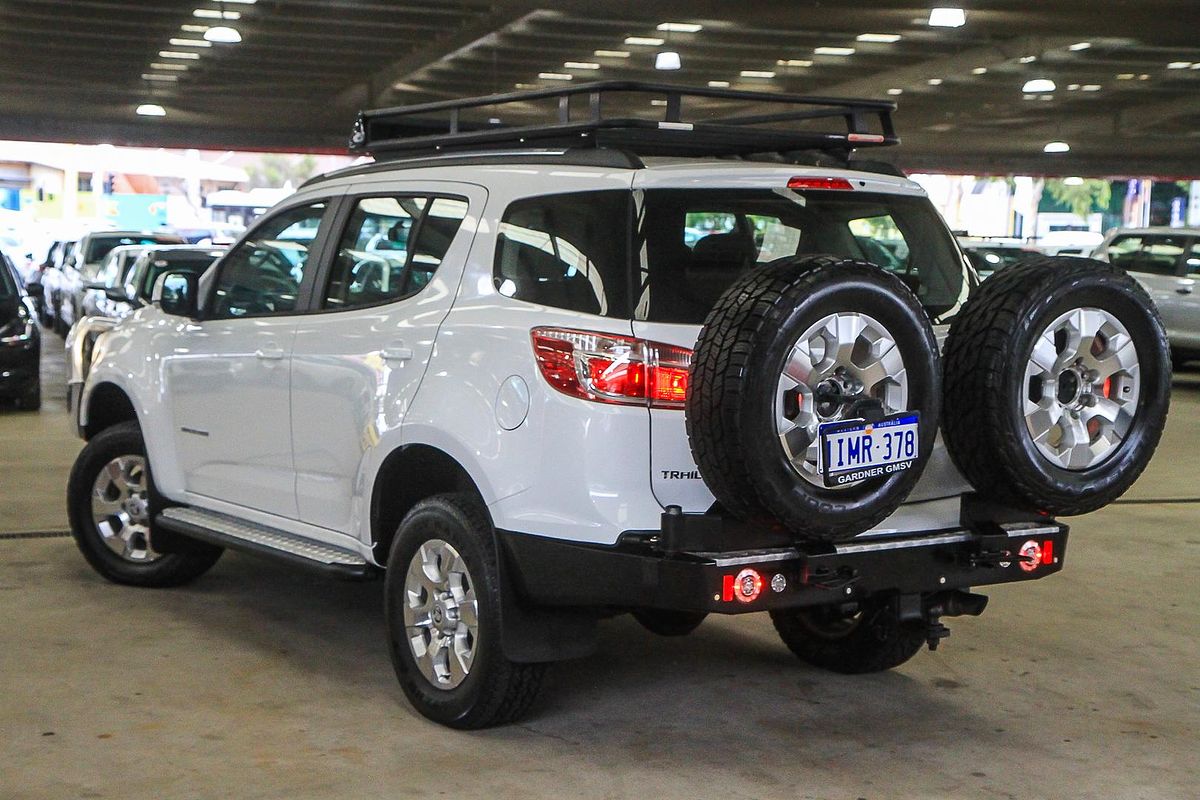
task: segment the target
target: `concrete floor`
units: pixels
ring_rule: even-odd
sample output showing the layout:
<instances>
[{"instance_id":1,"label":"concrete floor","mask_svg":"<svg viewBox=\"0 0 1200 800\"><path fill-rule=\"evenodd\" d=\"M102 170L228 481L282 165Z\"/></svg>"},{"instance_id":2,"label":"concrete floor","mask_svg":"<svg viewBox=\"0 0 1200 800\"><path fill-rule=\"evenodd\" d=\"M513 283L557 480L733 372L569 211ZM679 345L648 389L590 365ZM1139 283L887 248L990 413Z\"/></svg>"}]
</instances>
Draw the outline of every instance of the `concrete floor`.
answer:
<instances>
[{"instance_id":1,"label":"concrete floor","mask_svg":"<svg viewBox=\"0 0 1200 800\"><path fill-rule=\"evenodd\" d=\"M1181 800L1200 797L1200 622L1194 579L1200 571L1200 504L1143 502L1197 497L1194 454L1200 446L1200 373L1177 379L1174 411L1157 461L1124 503L1075 521L1067 569L1046 581L991 590L992 604L983 618L949 622L955 634L935 653L924 653L891 674L861 677L833 676L802 666L779 643L765 616L711 619L682 641L653 637L626 617L604 623L600 654L553 669L536 712L524 724L480 733L453 733L414 715L395 683L384 648L380 585L326 582L232 553L194 585L174 591L137 590L110 585L91 573L68 538L0 538L0 798L324 798L381 795L404 798L854 798L1077 798ZM47 336L47 405L40 414L0 413L0 531L64 528L64 477L78 445L69 435L61 401L58 339Z\"/></svg>"}]
</instances>

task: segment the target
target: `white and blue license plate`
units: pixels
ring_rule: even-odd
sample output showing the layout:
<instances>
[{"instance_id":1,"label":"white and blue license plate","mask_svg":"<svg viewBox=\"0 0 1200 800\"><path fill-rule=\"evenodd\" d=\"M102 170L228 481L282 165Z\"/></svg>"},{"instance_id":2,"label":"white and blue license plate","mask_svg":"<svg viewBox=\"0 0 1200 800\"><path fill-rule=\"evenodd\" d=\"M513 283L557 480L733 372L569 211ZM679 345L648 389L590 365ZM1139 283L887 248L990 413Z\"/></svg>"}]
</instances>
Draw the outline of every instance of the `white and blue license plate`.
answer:
<instances>
[{"instance_id":1,"label":"white and blue license plate","mask_svg":"<svg viewBox=\"0 0 1200 800\"><path fill-rule=\"evenodd\" d=\"M919 412L902 412L871 423L861 420L848 420L821 424L819 431L820 459L819 467L826 487L837 487L868 479L882 477L910 468L915 462L919 453L918 427Z\"/></svg>"}]
</instances>

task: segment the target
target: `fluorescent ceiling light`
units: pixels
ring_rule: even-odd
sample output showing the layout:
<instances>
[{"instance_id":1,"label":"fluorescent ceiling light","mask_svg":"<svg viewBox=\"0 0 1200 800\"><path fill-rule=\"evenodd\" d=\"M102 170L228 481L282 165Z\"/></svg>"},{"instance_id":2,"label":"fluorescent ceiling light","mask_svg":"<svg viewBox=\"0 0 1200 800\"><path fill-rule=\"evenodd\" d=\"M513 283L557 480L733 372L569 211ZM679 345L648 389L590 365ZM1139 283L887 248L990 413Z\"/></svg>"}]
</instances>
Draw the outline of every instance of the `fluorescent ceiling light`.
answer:
<instances>
[{"instance_id":1,"label":"fluorescent ceiling light","mask_svg":"<svg viewBox=\"0 0 1200 800\"><path fill-rule=\"evenodd\" d=\"M209 26L203 25L184 24L180 26L182 31L192 33L203 33L208 30Z\"/></svg>"},{"instance_id":2,"label":"fluorescent ceiling light","mask_svg":"<svg viewBox=\"0 0 1200 800\"><path fill-rule=\"evenodd\" d=\"M702 30L703 26L699 24L675 22L663 22L656 26L657 31L670 32L693 33Z\"/></svg>"},{"instance_id":3,"label":"fluorescent ceiling light","mask_svg":"<svg viewBox=\"0 0 1200 800\"><path fill-rule=\"evenodd\" d=\"M1174 62L1167 63L1167 69L1189 69L1193 66L1193 62L1181 61Z\"/></svg>"},{"instance_id":4,"label":"fluorescent ceiling light","mask_svg":"<svg viewBox=\"0 0 1200 800\"><path fill-rule=\"evenodd\" d=\"M966 21L966 15L964 10L960 8L946 7L938 7L932 9L929 16L928 25L934 27L950 27L954 28L963 26Z\"/></svg>"},{"instance_id":5,"label":"fluorescent ceiling light","mask_svg":"<svg viewBox=\"0 0 1200 800\"><path fill-rule=\"evenodd\" d=\"M1097 92L1101 90L1102 86L1098 84L1086 84L1081 86L1081 90L1085 92Z\"/></svg>"},{"instance_id":6,"label":"fluorescent ceiling light","mask_svg":"<svg viewBox=\"0 0 1200 800\"><path fill-rule=\"evenodd\" d=\"M159 57L167 58L191 60L198 60L200 57L199 53L189 52L167 51L165 50L158 53Z\"/></svg>"},{"instance_id":7,"label":"fluorescent ceiling light","mask_svg":"<svg viewBox=\"0 0 1200 800\"><path fill-rule=\"evenodd\" d=\"M676 70L681 69L681 60L678 52L670 51L664 51L657 54L655 60L655 68L658 70Z\"/></svg>"},{"instance_id":8,"label":"fluorescent ceiling light","mask_svg":"<svg viewBox=\"0 0 1200 800\"><path fill-rule=\"evenodd\" d=\"M1085 41L1072 44L1067 48L1071 51L1082 51L1088 49L1092 47L1092 43Z\"/></svg>"},{"instance_id":9,"label":"fluorescent ceiling light","mask_svg":"<svg viewBox=\"0 0 1200 800\"><path fill-rule=\"evenodd\" d=\"M1139 75L1138 76L1138 80L1143 81L1149 80L1151 76L1148 74L1144 73Z\"/></svg>"},{"instance_id":10,"label":"fluorescent ceiling light","mask_svg":"<svg viewBox=\"0 0 1200 800\"><path fill-rule=\"evenodd\" d=\"M169 38L169 44L173 46L192 47L211 47L212 45L210 41L182 38Z\"/></svg>"},{"instance_id":11,"label":"fluorescent ceiling light","mask_svg":"<svg viewBox=\"0 0 1200 800\"><path fill-rule=\"evenodd\" d=\"M1024 64L1032 63L1037 60L1037 56L1033 55L1028 55L1018 58L1019 63Z\"/></svg>"},{"instance_id":12,"label":"fluorescent ceiling light","mask_svg":"<svg viewBox=\"0 0 1200 800\"><path fill-rule=\"evenodd\" d=\"M594 55L598 57L619 58L629 58L631 54L627 51L613 50L600 49L594 51Z\"/></svg>"},{"instance_id":13,"label":"fluorescent ceiling light","mask_svg":"<svg viewBox=\"0 0 1200 800\"><path fill-rule=\"evenodd\" d=\"M165 109L161 105L153 104L141 104L136 109L136 114L144 116L156 116L161 117L166 115Z\"/></svg>"},{"instance_id":14,"label":"fluorescent ceiling light","mask_svg":"<svg viewBox=\"0 0 1200 800\"><path fill-rule=\"evenodd\" d=\"M1070 146L1068 143L1060 141L1053 141L1046 144L1043 149L1043 152L1048 153L1065 153L1070 151Z\"/></svg>"},{"instance_id":15,"label":"fluorescent ceiling light","mask_svg":"<svg viewBox=\"0 0 1200 800\"><path fill-rule=\"evenodd\" d=\"M835 56L848 56L854 54L855 49L850 47L824 46L814 48L814 55Z\"/></svg>"},{"instance_id":16,"label":"fluorescent ceiling light","mask_svg":"<svg viewBox=\"0 0 1200 800\"><path fill-rule=\"evenodd\" d=\"M1136 76L1132 73L1122 73L1115 76L1117 80L1133 80Z\"/></svg>"},{"instance_id":17,"label":"fluorescent ceiling light","mask_svg":"<svg viewBox=\"0 0 1200 800\"><path fill-rule=\"evenodd\" d=\"M237 20L241 18L240 12L234 11L224 11L213 9L195 9L192 15L198 18L214 19Z\"/></svg>"},{"instance_id":18,"label":"fluorescent ceiling light","mask_svg":"<svg viewBox=\"0 0 1200 800\"><path fill-rule=\"evenodd\" d=\"M240 4L251 5L255 4L258 0L222 0L223 3L230 4Z\"/></svg>"},{"instance_id":19,"label":"fluorescent ceiling light","mask_svg":"<svg viewBox=\"0 0 1200 800\"><path fill-rule=\"evenodd\" d=\"M593 62L568 61L564 63L564 67L569 69L592 70L596 70L600 69L600 64Z\"/></svg>"},{"instance_id":20,"label":"fluorescent ceiling light","mask_svg":"<svg viewBox=\"0 0 1200 800\"><path fill-rule=\"evenodd\" d=\"M1193 63L1191 67L1192 70L1200 70L1200 62Z\"/></svg>"},{"instance_id":21,"label":"fluorescent ceiling light","mask_svg":"<svg viewBox=\"0 0 1200 800\"><path fill-rule=\"evenodd\" d=\"M856 36L857 41L875 43L894 43L898 41L902 38L900 34L866 33Z\"/></svg>"},{"instance_id":22,"label":"fluorescent ceiling light","mask_svg":"<svg viewBox=\"0 0 1200 800\"><path fill-rule=\"evenodd\" d=\"M933 86L939 86L943 84L944 80L941 78L932 78L927 81L928 85Z\"/></svg>"},{"instance_id":23,"label":"fluorescent ceiling light","mask_svg":"<svg viewBox=\"0 0 1200 800\"><path fill-rule=\"evenodd\" d=\"M163 63L155 62L150 64L151 69L158 69L176 71L186 71L190 66L185 64Z\"/></svg>"},{"instance_id":24,"label":"fluorescent ceiling light","mask_svg":"<svg viewBox=\"0 0 1200 800\"><path fill-rule=\"evenodd\" d=\"M668 106L668 101L663 99L652 99L650 103L653 106Z\"/></svg>"},{"instance_id":25,"label":"fluorescent ceiling light","mask_svg":"<svg viewBox=\"0 0 1200 800\"><path fill-rule=\"evenodd\" d=\"M234 28L226 26L214 26L204 33L204 38L210 42L227 43L238 43L242 41L240 33Z\"/></svg>"},{"instance_id":26,"label":"fluorescent ceiling light","mask_svg":"<svg viewBox=\"0 0 1200 800\"><path fill-rule=\"evenodd\" d=\"M532 89L541 88L534 84L524 83L519 82L514 84L514 87L518 89Z\"/></svg>"},{"instance_id":27,"label":"fluorescent ceiling light","mask_svg":"<svg viewBox=\"0 0 1200 800\"><path fill-rule=\"evenodd\" d=\"M1077 91L1081 89L1081 85L1073 83L1067 86L1067 91Z\"/></svg>"},{"instance_id":28,"label":"fluorescent ceiling light","mask_svg":"<svg viewBox=\"0 0 1200 800\"><path fill-rule=\"evenodd\" d=\"M172 82L177 81L179 77L177 74L144 73L140 76L145 80L154 81Z\"/></svg>"},{"instance_id":29,"label":"fluorescent ceiling light","mask_svg":"<svg viewBox=\"0 0 1200 800\"><path fill-rule=\"evenodd\" d=\"M774 78L776 73L774 71L754 70L742 70L740 73L741 77L752 78L758 78L769 79Z\"/></svg>"},{"instance_id":30,"label":"fluorescent ceiling light","mask_svg":"<svg viewBox=\"0 0 1200 800\"><path fill-rule=\"evenodd\" d=\"M776 62L777 66L796 67L810 67L814 64L811 60L803 59L781 59Z\"/></svg>"},{"instance_id":31,"label":"fluorescent ceiling light","mask_svg":"<svg viewBox=\"0 0 1200 800\"><path fill-rule=\"evenodd\" d=\"M730 81L716 80L707 81L707 85L711 88L728 88L730 85Z\"/></svg>"},{"instance_id":32,"label":"fluorescent ceiling light","mask_svg":"<svg viewBox=\"0 0 1200 800\"><path fill-rule=\"evenodd\" d=\"M983 75L988 72L988 68L984 67L976 67L971 70L971 73L975 75Z\"/></svg>"},{"instance_id":33,"label":"fluorescent ceiling light","mask_svg":"<svg viewBox=\"0 0 1200 800\"><path fill-rule=\"evenodd\" d=\"M1062 180L1064 185L1073 186L1079 186L1084 185L1084 179L1081 177L1073 176L1071 177L1067 177Z\"/></svg>"},{"instance_id":34,"label":"fluorescent ceiling light","mask_svg":"<svg viewBox=\"0 0 1200 800\"><path fill-rule=\"evenodd\" d=\"M1053 80L1045 78L1040 78L1027 81L1024 85L1022 91L1025 93L1038 93L1051 92L1055 91L1057 87Z\"/></svg>"},{"instance_id":35,"label":"fluorescent ceiling light","mask_svg":"<svg viewBox=\"0 0 1200 800\"><path fill-rule=\"evenodd\" d=\"M628 45L647 46L661 46L665 41L664 39L655 37L649 37L629 36L624 40L624 44Z\"/></svg>"},{"instance_id":36,"label":"fluorescent ceiling light","mask_svg":"<svg viewBox=\"0 0 1200 800\"><path fill-rule=\"evenodd\" d=\"M539 78L544 80L563 81L569 81L573 79L572 75L564 73L542 72L538 73Z\"/></svg>"},{"instance_id":37,"label":"fluorescent ceiling light","mask_svg":"<svg viewBox=\"0 0 1200 800\"><path fill-rule=\"evenodd\" d=\"M899 88L891 88L887 90L887 95L898 96L903 94L903 89Z\"/></svg>"}]
</instances>

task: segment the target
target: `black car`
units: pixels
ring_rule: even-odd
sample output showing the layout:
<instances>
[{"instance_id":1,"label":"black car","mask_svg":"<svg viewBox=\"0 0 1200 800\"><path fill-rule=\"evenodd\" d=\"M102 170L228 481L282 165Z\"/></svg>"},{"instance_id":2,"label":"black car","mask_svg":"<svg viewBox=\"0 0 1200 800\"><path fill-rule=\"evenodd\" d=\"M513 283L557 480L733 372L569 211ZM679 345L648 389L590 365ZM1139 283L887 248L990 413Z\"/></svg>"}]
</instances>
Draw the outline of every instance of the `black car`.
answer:
<instances>
[{"instance_id":1,"label":"black car","mask_svg":"<svg viewBox=\"0 0 1200 800\"><path fill-rule=\"evenodd\" d=\"M21 285L17 271L8 257L0 253L0 398L15 401L22 409L37 410L41 403L39 366L40 348L40 333L34 312Z\"/></svg>"}]
</instances>

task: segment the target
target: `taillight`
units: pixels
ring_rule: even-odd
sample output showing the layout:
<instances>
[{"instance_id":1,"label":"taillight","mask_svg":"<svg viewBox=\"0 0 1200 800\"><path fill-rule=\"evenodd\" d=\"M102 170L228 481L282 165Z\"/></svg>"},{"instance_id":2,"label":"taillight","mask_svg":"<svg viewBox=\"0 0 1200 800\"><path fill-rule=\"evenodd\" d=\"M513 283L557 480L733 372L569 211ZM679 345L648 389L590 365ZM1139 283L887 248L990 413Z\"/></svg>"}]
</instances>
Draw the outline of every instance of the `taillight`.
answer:
<instances>
[{"instance_id":1,"label":"taillight","mask_svg":"<svg viewBox=\"0 0 1200 800\"><path fill-rule=\"evenodd\" d=\"M542 374L550 385L567 395L598 402L681 409L686 399L692 352L685 348L618 335L556 328L534 328L531 333L535 357Z\"/></svg>"},{"instance_id":2,"label":"taillight","mask_svg":"<svg viewBox=\"0 0 1200 800\"><path fill-rule=\"evenodd\" d=\"M787 188L792 189L819 190L853 190L852 184L846 178L822 177L808 177L799 176L790 178L787 184Z\"/></svg>"}]
</instances>

